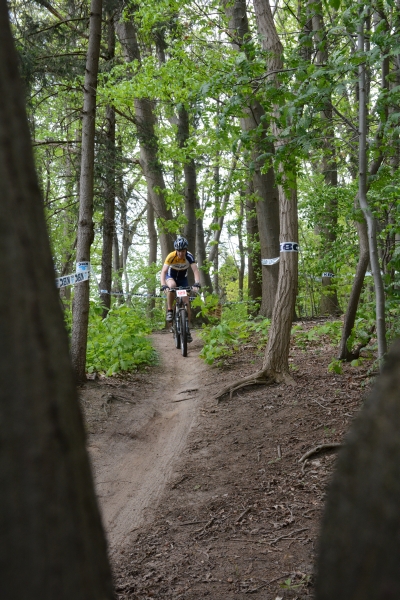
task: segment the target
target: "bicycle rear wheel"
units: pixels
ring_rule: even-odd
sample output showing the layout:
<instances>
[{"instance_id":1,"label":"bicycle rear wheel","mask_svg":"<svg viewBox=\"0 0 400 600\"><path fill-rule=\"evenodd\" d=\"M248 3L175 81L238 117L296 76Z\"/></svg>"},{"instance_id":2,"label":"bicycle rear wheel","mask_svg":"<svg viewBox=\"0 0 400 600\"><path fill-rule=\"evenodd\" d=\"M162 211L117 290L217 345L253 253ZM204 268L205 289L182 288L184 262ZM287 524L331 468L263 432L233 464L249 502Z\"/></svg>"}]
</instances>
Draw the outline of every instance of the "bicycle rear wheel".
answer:
<instances>
[{"instance_id":1,"label":"bicycle rear wheel","mask_svg":"<svg viewBox=\"0 0 400 600\"><path fill-rule=\"evenodd\" d=\"M177 314L175 310L174 314L173 327L173 334L176 348L179 349L181 348L181 337L179 331L180 327L179 326L180 324L178 320L179 320L179 313Z\"/></svg>"},{"instance_id":2,"label":"bicycle rear wheel","mask_svg":"<svg viewBox=\"0 0 400 600\"><path fill-rule=\"evenodd\" d=\"M181 343L181 347L182 355L183 357L187 357L187 314L185 309L181 309L183 310L180 310L180 321Z\"/></svg>"}]
</instances>

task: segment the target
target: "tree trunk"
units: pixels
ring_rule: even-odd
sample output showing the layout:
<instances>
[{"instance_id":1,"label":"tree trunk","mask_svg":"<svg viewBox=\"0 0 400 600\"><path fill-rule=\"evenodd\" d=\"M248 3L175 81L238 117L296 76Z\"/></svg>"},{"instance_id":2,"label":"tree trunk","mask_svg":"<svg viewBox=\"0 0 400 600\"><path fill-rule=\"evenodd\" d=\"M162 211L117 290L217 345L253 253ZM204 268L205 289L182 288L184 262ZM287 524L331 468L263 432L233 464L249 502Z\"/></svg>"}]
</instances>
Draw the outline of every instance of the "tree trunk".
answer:
<instances>
[{"instance_id":1,"label":"tree trunk","mask_svg":"<svg viewBox=\"0 0 400 600\"><path fill-rule=\"evenodd\" d=\"M365 276L369 262L368 235L366 222L357 223L359 243L359 258L349 300L344 320L338 358L349 362L359 357L353 353L352 349L347 347L348 340L351 335L355 322L358 305L364 283Z\"/></svg>"},{"instance_id":2,"label":"tree trunk","mask_svg":"<svg viewBox=\"0 0 400 600\"><path fill-rule=\"evenodd\" d=\"M85 448L85 434L76 391L61 308L54 281L55 276L43 210L43 203L35 171L28 125L23 100L25 93L18 76L19 66L8 21L7 3L3 0L0 4L0 265L5 283L0 289L0 448L0 527L2 539L0 550L0 583L2 599L110 600L114 597L104 535L97 505L88 457Z\"/></svg>"},{"instance_id":3,"label":"tree trunk","mask_svg":"<svg viewBox=\"0 0 400 600\"><path fill-rule=\"evenodd\" d=\"M371 268L374 280L376 305L376 328L378 344L378 359L382 362L387 350L386 335L385 312L385 303L384 290L379 261L377 243L377 233L376 220L368 204L367 197L367 110L365 83L365 63L359 64L359 185L359 199L360 205L367 223L368 231L368 240ZM362 15L365 5L360 3L360 21L358 29L358 49L360 53L364 53L364 18Z\"/></svg>"},{"instance_id":4,"label":"tree trunk","mask_svg":"<svg viewBox=\"0 0 400 600\"><path fill-rule=\"evenodd\" d=\"M281 380L288 378L289 367L288 360L292 319L294 315L298 281L298 251L281 251L280 256L278 285L268 342L263 364L263 372L273 379ZM268 72L281 70L283 66L282 57L282 46L278 37L269 4L267 0L253 0L259 34L260 34L263 48L269 55L267 66ZM298 243L297 189L292 189L289 195L281 184L279 190L280 224L280 244L287 242ZM276 139L276 144L279 144L280 132L275 122L273 128Z\"/></svg>"},{"instance_id":5,"label":"tree trunk","mask_svg":"<svg viewBox=\"0 0 400 600\"><path fill-rule=\"evenodd\" d=\"M93 189L96 101L97 79L101 36L102 0L91 0L91 9L89 29L89 41L86 64L84 87L84 101L82 123L82 150L80 184L80 198L77 247L77 262L90 261L90 251L94 236L93 217ZM89 281L83 281L76 286L73 304L73 316L71 342L71 352L72 362L78 383L86 380L86 359L87 337L89 314Z\"/></svg>"},{"instance_id":6,"label":"tree trunk","mask_svg":"<svg viewBox=\"0 0 400 600\"><path fill-rule=\"evenodd\" d=\"M151 267L155 265L157 261L157 231L155 226L154 217L154 208L151 202L148 199L147 206L147 225L149 241L149 247L148 266ZM147 314L148 318L152 317L155 306L155 298L149 298L147 305ZM147 293L151 294L155 294L155 290L153 285L147 287Z\"/></svg>"},{"instance_id":7,"label":"tree trunk","mask_svg":"<svg viewBox=\"0 0 400 600\"><path fill-rule=\"evenodd\" d=\"M258 198L255 203L256 207L262 258L274 258L279 256L279 214L278 191L275 182L274 168L271 163L266 173L261 172L265 161L260 162L259 156L268 152L272 158L274 151L273 144L267 139L267 130L265 124L260 133L260 126L265 116L265 112L260 103L252 99L244 109L246 116L240 120L243 131L252 132L254 137L252 155L253 171L252 175L255 194ZM250 32L247 16L246 0L235 0L233 5L226 0L222 0L229 22L229 26L233 47L240 51L244 42L249 42ZM262 301L260 309L260 314L267 317L271 317L274 305L278 280L279 264L262 267Z\"/></svg>"},{"instance_id":8,"label":"tree trunk","mask_svg":"<svg viewBox=\"0 0 400 600\"><path fill-rule=\"evenodd\" d=\"M203 218L198 215L196 222L196 258L197 262L200 272L201 285L205 292L206 293L212 293L212 284L208 266L207 261L205 245L204 231L203 224ZM199 214L200 210L200 202L197 195L196 202L196 208Z\"/></svg>"},{"instance_id":9,"label":"tree trunk","mask_svg":"<svg viewBox=\"0 0 400 600\"><path fill-rule=\"evenodd\" d=\"M297 203L297 190L292 188L289 195L281 184L279 188L280 232L281 248L279 266L279 277L275 303L272 315L268 341L261 370L221 389L216 398L221 398L226 394L249 385L277 382L294 383L289 373L289 365L288 361L292 322L295 311L298 277L298 226ZM268 72L275 72L282 69L282 46L278 37L269 4L266 0L253 0L257 24L263 47L269 56L267 66ZM273 129L277 145L280 143L280 131L274 122ZM278 107L274 108L278 113Z\"/></svg>"},{"instance_id":10,"label":"tree trunk","mask_svg":"<svg viewBox=\"0 0 400 600\"><path fill-rule=\"evenodd\" d=\"M115 139L116 130L115 111L112 105L107 105L106 110L106 152L105 195L103 222L103 240L100 288L100 298L104 307L102 315L103 320L107 315L111 305L111 297L110 293L112 284L112 258L113 238L115 226L115 203L116 189L115 172L116 152ZM112 60L115 55L115 31L114 16L108 12L107 27L107 56L108 60Z\"/></svg>"},{"instance_id":11,"label":"tree trunk","mask_svg":"<svg viewBox=\"0 0 400 600\"><path fill-rule=\"evenodd\" d=\"M239 277L238 281L239 287L239 300L243 300L244 283L245 265L244 247L243 240L243 229L244 207L244 203L245 199L243 194L241 194L240 201L240 216L238 230L238 246L240 259L239 270Z\"/></svg>"},{"instance_id":12,"label":"tree trunk","mask_svg":"<svg viewBox=\"0 0 400 600\"><path fill-rule=\"evenodd\" d=\"M187 220L184 229L184 236L188 241L189 247L194 253L196 237L196 207L197 185L196 168L194 159L185 157L183 165L185 185L185 216ZM181 104L178 111L178 144L181 149L185 150L190 137L189 120L189 115L183 104Z\"/></svg>"},{"instance_id":13,"label":"tree trunk","mask_svg":"<svg viewBox=\"0 0 400 600\"><path fill-rule=\"evenodd\" d=\"M111 305L111 297L110 293L112 285L112 257L113 241L115 226L115 197L116 193L115 180L115 112L112 106L107 106L106 110L107 128L107 154L105 198L103 222L103 238L102 261L102 267L100 283L100 297L104 307L102 317L106 317Z\"/></svg>"},{"instance_id":14,"label":"tree trunk","mask_svg":"<svg viewBox=\"0 0 400 600\"><path fill-rule=\"evenodd\" d=\"M329 255L337 237L338 209L337 187L338 183L336 152L334 141L334 132L331 103L331 96L328 91L324 109L320 113L324 135L323 148L322 169L325 183L331 192L325 203L324 218L320 231L322 238L322 248L323 256ZM312 17L311 21L315 38L315 43L317 48L316 57L316 64L325 65L328 61L328 54L327 37L323 17L322 3L318 1L310 6ZM322 291L320 309L321 314L336 315L341 313L336 288L332 283L332 277L322 277ZM323 269L328 272L333 271L327 263Z\"/></svg>"},{"instance_id":15,"label":"tree trunk","mask_svg":"<svg viewBox=\"0 0 400 600\"><path fill-rule=\"evenodd\" d=\"M169 223L173 218L171 209L167 208L164 195L166 188L162 170L158 155L158 142L155 130L156 121L153 102L147 98L134 98L137 133L140 145L140 161L147 184L149 196L153 205L158 225L162 259L165 259L169 252L173 251L173 244L174 236L168 232ZM116 25L117 34L123 49L126 62L141 61L141 57L134 26L132 22L123 21Z\"/></svg>"},{"instance_id":16,"label":"tree trunk","mask_svg":"<svg viewBox=\"0 0 400 600\"><path fill-rule=\"evenodd\" d=\"M316 600L373 600L396 599L400 597L400 572L399 568L400 544L400 513L398 508L400 503L400 445L399 441L400 417L400 346L398 342L390 351L387 363L371 395L353 424L345 445L339 455L335 472L328 493L320 536L317 569Z\"/></svg>"},{"instance_id":17,"label":"tree trunk","mask_svg":"<svg viewBox=\"0 0 400 600\"><path fill-rule=\"evenodd\" d=\"M260 302L262 293L261 278L261 255L259 249L259 243L257 220L255 209L255 204L253 200L253 188L252 181L249 182L246 198L246 222L248 263L247 261L248 275L248 292L249 300ZM253 303L249 307L249 312L253 314L258 312L258 308L256 311Z\"/></svg>"}]
</instances>

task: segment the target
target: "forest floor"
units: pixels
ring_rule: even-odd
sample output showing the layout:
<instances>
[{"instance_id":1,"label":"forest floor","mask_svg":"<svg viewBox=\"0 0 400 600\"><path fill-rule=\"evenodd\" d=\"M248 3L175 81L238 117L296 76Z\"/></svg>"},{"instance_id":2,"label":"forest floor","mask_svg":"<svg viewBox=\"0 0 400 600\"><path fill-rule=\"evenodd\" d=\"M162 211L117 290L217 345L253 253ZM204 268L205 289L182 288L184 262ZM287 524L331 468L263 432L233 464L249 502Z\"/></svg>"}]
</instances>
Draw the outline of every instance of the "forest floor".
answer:
<instances>
[{"instance_id":1,"label":"forest floor","mask_svg":"<svg viewBox=\"0 0 400 600\"><path fill-rule=\"evenodd\" d=\"M257 598L271 600L312 598L314 569L318 530L326 489L336 456L335 450L318 453L302 464L298 460L309 450L320 444L340 442L365 396L369 360L358 368L346 366L340 375L327 372L336 350L322 339L303 350L292 348L290 361L296 386L279 385L249 388L217 403L213 395L225 384L248 374L260 365L262 357L255 344L249 344L219 368L208 367L199 357L201 342L196 337L185 360L174 347L171 334L154 333L153 340L160 357L160 364L137 374L90 381L80 389L87 427L89 451L92 459L97 492L106 529L118 600L145 600L149 598L200 600L204 598L226 600L252 594Z\"/></svg>"}]
</instances>

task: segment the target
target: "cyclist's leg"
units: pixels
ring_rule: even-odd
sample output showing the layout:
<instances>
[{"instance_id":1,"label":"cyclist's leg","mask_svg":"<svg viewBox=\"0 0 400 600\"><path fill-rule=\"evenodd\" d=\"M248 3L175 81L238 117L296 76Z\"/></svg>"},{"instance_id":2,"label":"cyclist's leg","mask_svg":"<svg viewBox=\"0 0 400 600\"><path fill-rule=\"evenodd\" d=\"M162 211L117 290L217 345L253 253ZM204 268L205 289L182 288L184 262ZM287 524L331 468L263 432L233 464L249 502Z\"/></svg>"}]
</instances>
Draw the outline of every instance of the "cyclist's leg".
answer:
<instances>
[{"instance_id":1,"label":"cyclist's leg","mask_svg":"<svg viewBox=\"0 0 400 600\"><path fill-rule=\"evenodd\" d=\"M173 305L175 298L175 293L171 292L167 292L167 307L168 311L173 309ZM166 277L166 286L167 284L169 288L176 288L177 286L175 279L171 276Z\"/></svg>"}]
</instances>

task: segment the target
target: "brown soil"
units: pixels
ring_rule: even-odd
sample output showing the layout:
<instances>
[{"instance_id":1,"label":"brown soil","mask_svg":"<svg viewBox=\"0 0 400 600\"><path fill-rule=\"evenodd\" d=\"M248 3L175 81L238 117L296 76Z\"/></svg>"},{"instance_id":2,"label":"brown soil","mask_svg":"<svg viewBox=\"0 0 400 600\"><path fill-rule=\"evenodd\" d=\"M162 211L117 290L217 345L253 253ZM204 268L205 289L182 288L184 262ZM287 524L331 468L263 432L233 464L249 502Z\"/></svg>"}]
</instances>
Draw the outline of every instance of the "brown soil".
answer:
<instances>
[{"instance_id":1,"label":"brown soil","mask_svg":"<svg viewBox=\"0 0 400 600\"><path fill-rule=\"evenodd\" d=\"M296 386L252 387L217 404L213 396L220 387L257 369L261 359L255 344L246 347L220 369L207 367L198 356L202 344L196 338L186 359L175 349L170 334L154 334L154 343L160 355L160 365L141 374L90 382L82 390L82 401L86 416L89 450L92 458L97 490L109 543L118 600L131 600L153 598L196 600L206 598L225 600L252 594L261 599L312 598L314 562L319 521L326 488L335 458L335 450L317 453L305 463L298 463L304 453L320 444L340 442L365 393L366 369L346 367L342 375L329 374L327 368L335 350L321 341L305 350L292 350L291 361Z\"/></svg>"}]
</instances>

